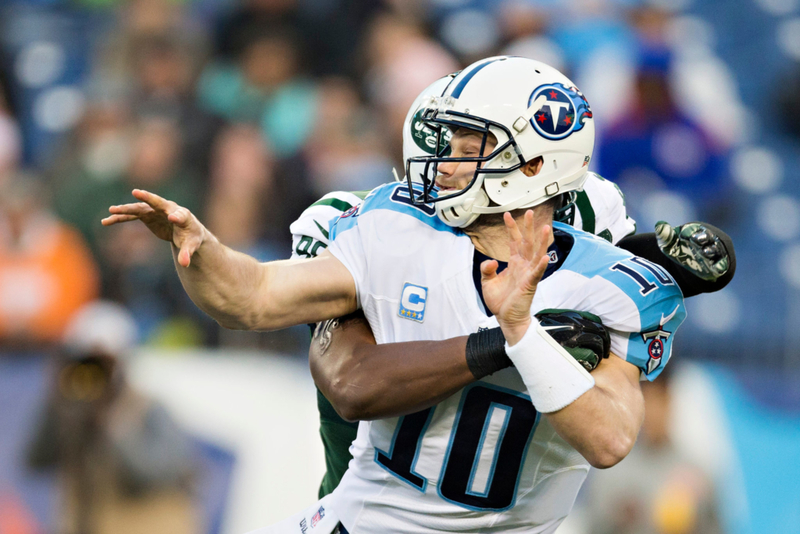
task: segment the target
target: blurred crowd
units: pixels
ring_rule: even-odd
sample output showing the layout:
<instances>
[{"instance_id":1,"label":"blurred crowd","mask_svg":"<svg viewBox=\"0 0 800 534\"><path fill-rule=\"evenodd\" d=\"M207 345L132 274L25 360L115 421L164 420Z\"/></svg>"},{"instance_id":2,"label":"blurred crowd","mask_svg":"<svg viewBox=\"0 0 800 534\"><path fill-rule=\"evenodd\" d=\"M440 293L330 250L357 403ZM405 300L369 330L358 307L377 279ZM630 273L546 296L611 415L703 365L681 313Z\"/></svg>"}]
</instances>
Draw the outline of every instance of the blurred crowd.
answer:
<instances>
[{"instance_id":1,"label":"blurred crowd","mask_svg":"<svg viewBox=\"0 0 800 534\"><path fill-rule=\"evenodd\" d=\"M599 131L591 169L620 185L640 231L650 231L656 221L706 220L728 231L735 239L772 257L780 244L787 252L776 261L751 267L740 253L739 287L712 295L685 326L694 356L746 361L748 350L733 334L752 337L762 356L770 351L797 365L798 299L786 313L774 302L757 309L766 289L792 300L789 284L800 289L800 209L793 180L783 180L783 158L797 147L775 131L800 136L800 41L794 39L796 66L776 87L772 103L754 111L744 106L740 92L752 90L751 61L744 83L719 56L712 27L704 18L685 13L685 0L0 0L0 356L50 348L44 410L25 441L28 466L58 471L65 489L58 522L62 532L120 532L137 523L142 532L208 531L197 505L197 480L202 478L190 440L160 405L128 384L124 363L135 347L245 347L301 355L307 350L308 328L256 334L224 330L191 304L175 274L169 248L138 223L104 227L100 223L110 205L131 202L131 188L147 189L190 208L226 245L265 261L290 257L289 224L322 195L335 190L367 190L393 179L392 168L403 174L401 126L409 106L424 86L485 56L508 54L537 58L567 73L590 101ZM682 534L724 532L716 515L714 474L703 471L672 438L674 385L667 376L645 388L648 410L638 447L615 471L595 474L578 503L577 516L587 524L566 532ZM0 480L0 532L10 524ZM736 345L736 354L718 348L727 340ZM756 306L745 322L743 302ZM725 44L746 56L734 39Z\"/></svg>"},{"instance_id":2,"label":"blurred crowd","mask_svg":"<svg viewBox=\"0 0 800 534\"><path fill-rule=\"evenodd\" d=\"M621 184L645 229L660 217L679 222L702 216L725 225L726 154L742 138L741 109L734 87L707 89L718 80L680 75L688 62L699 62L696 47L686 51L694 33L663 5L604 0L543 1L345 0L195 0L84 0L76 2L12 2L0 7L0 331L0 344L13 347L39 346L57 341L73 312L99 296L124 305L136 319L139 341L161 346L240 345L299 351L306 332L261 335L224 332L195 308L182 291L172 265L170 251L138 223L105 228L99 224L109 205L131 201L131 188L148 189L191 209L225 244L266 261L290 255L289 225L312 201L332 190L367 190L392 179L392 167L402 168L401 126L409 104L433 80L481 57L502 53L539 58L567 72L590 99L599 128L594 170ZM710 118L708 100L717 102Z\"/></svg>"}]
</instances>

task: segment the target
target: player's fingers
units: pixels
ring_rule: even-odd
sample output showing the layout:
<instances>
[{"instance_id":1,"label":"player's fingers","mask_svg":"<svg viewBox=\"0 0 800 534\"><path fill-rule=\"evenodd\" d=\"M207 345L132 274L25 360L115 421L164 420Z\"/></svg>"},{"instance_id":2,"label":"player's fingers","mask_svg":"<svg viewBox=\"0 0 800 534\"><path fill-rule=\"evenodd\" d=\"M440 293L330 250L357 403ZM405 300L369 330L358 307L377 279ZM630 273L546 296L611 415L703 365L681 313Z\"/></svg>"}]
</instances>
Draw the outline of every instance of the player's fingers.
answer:
<instances>
[{"instance_id":1,"label":"player's fingers","mask_svg":"<svg viewBox=\"0 0 800 534\"><path fill-rule=\"evenodd\" d=\"M110 226L114 224L131 221L133 220L137 220L141 217L139 215L129 214L116 214L105 218L101 220L101 224L105 226Z\"/></svg>"},{"instance_id":2,"label":"player's fingers","mask_svg":"<svg viewBox=\"0 0 800 534\"><path fill-rule=\"evenodd\" d=\"M536 280L536 284L541 279L549 265L549 255L545 253L538 258L538 262L533 266L532 273Z\"/></svg>"},{"instance_id":3,"label":"player's fingers","mask_svg":"<svg viewBox=\"0 0 800 534\"><path fill-rule=\"evenodd\" d=\"M145 203L154 209L166 212L170 211L170 204L175 204L153 193L146 191L147 190L134 189L131 194L139 200Z\"/></svg>"},{"instance_id":4,"label":"player's fingers","mask_svg":"<svg viewBox=\"0 0 800 534\"><path fill-rule=\"evenodd\" d=\"M178 207L168 215L168 220L174 224L178 225L179 227L186 228L188 227L190 223L192 218L191 213L188 209L182 207Z\"/></svg>"},{"instance_id":5,"label":"player's fingers","mask_svg":"<svg viewBox=\"0 0 800 534\"><path fill-rule=\"evenodd\" d=\"M534 235L535 242L532 251L532 259L537 259L542 254L546 254L549 247L549 243L552 230L551 225L543 225Z\"/></svg>"},{"instance_id":6,"label":"player's fingers","mask_svg":"<svg viewBox=\"0 0 800 534\"><path fill-rule=\"evenodd\" d=\"M549 259L547 255L539 257L535 264L531 268L527 270L523 279L524 281L524 291L529 294L535 292L538 284L543 276L549 263Z\"/></svg>"},{"instance_id":7,"label":"player's fingers","mask_svg":"<svg viewBox=\"0 0 800 534\"><path fill-rule=\"evenodd\" d=\"M149 205L143 202L134 203L119 205L109 206L109 213L116 214L142 214L153 210Z\"/></svg>"},{"instance_id":8,"label":"player's fingers","mask_svg":"<svg viewBox=\"0 0 800 534\"><path fill-rule=\"evenodd\" d=\"M522 227L521 231L522 239L522 244L521 251L523 256L527 258L531 258L537 246L536 232L533 223L533 210L527 210L522 219Z\"/></svg>"},{"instance_id":9,"label":"player's fingers","mask_svg":"<svg viewBox=\"0 0 800 534\"><path fill-rule=\"evenodd\" d=\"M520 244L522 240L522 235L518 226L516 222L510 212L506 212L504 215L504 221L511 241L515 243Z\"/></svg>"},{"instance_id":10,"label":"player's fingers","mask_svg":"<svg viewBox=\"0 0 800 534\"><path fill-rule=\"evenodd\" d=\"M482 262L480 266L481 278L482 283L491 280L497 276L497 270L499 263L495 260L487 260Z\"/></svg>"},{"instance_id":11,"label":"player's fingers","mask_svg":"<svg viewBox=\"0 0 800 534\"><path fill-rule=\"evenodd\" d=\"M200 239L187 239L181 244L178 256L178 261L181 266L185 267L189 267L191 260L192 255L196 252L200 245Z\"/></svg>"}]
</instances>

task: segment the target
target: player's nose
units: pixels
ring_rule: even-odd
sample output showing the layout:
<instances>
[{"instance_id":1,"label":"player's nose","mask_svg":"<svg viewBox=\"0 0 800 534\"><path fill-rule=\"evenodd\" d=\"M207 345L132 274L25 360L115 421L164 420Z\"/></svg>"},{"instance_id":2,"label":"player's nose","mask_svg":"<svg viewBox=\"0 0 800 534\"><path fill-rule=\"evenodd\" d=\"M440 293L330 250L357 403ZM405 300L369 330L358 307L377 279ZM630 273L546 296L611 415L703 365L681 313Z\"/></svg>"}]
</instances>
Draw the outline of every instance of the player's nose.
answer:
<instances>
[{"instance_id":1,"label":"player's nose","mask_svg":"<svg viewBox=\"0 0 800 534\"><path fill-rule=\"evenodd\" d=\"M458 162L446 161L448 162L440 162L437 166L438 175L448 178L452 177L458 165Z\"/></svg>"}]
</instances>

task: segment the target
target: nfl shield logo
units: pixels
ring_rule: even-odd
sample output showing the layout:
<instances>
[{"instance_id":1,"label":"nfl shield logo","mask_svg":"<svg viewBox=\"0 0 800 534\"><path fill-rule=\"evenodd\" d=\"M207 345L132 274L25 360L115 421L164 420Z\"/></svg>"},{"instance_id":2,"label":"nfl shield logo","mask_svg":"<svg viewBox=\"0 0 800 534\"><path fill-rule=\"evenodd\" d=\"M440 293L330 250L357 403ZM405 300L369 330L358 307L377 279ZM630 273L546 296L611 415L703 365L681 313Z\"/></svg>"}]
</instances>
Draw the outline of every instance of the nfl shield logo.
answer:
<instances>
[{"instance_id":1,"label":"nfl shield logo","mask_svg":"<svg viewBox=\"0 0 800 534\"><path fill-rule=\"evenodd\" d=\"M324 507L321 506L315 515L312 517L311 522L311 527L314 528L325 515L325 512Z\"/></svg>"}]
</instances>

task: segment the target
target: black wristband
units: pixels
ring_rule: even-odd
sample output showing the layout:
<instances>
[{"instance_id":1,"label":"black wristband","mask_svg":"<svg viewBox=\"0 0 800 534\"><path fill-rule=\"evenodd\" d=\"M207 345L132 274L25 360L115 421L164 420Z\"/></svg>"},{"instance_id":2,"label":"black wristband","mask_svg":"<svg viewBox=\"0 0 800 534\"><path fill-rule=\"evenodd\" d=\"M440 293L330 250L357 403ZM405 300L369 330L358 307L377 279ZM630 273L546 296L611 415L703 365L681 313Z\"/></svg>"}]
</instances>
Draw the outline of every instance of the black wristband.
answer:
<instances>
[{"instance_id":1,"label":"black wristband","mask_svg":"<svg viewBox=\"0 0 800 534\"><path fill-rule=\"evenodd\" d=\"M478 380L495 372L513 366L505 351L505 338L500 327L495 327L469 335L466 347L466 359L468 366L474 377Z\"/></svg>"}]
</instances>

